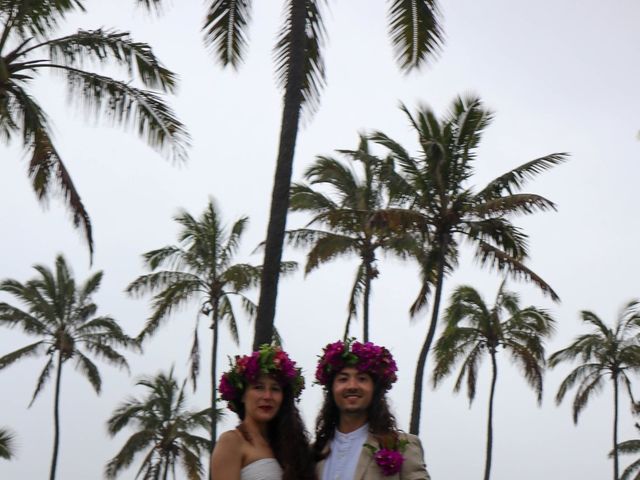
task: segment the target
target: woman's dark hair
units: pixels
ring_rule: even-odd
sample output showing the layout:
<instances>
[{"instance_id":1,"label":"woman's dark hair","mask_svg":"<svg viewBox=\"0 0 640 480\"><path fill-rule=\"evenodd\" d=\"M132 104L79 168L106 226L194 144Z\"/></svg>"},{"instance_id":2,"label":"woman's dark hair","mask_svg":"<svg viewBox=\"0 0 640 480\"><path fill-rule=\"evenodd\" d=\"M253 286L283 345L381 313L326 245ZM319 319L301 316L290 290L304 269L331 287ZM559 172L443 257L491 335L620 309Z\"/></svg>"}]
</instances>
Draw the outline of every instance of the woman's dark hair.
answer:
<instances>
[{"instance_id":1,"label":"woman's dark hair","mask_svg":"<svg viewBox=\"0 0 640 480\"><path fill-rule=\"evenodd\" d=\"M282 403L276 415L268 424L267 430L269 444L277 460L283 469L283 480L315 480L315 462L313 461L308 434L294 400L294 395L290 385L284 385L283 390L283 398ZM245 415L244 404L240 402L240 408L236 412L243 421ZM246 432L240 425L239 429L247 441L252 442Z\"/></svg>"},{"instance_id":2,"label":"woman's dark hair","mask_svg":"<svg viewBox=\"0 0 640 480\"><path fill-rule=\"evenodd\" d=\"M367 410L367 415L370 433L382 444L397 441L397 431L396 420L389 407L386 397L386 391L380 383L372 376L374 383L374 389L371 402ZM334 399L331 387L336 376L334 376L325 392L324 401L316 422L315 441L312 447L313 457L316 462L326 458L328 452L323 453L324 448L334 437L336 428L339 424L340 412Z\"/></svg>"}]
</instances>

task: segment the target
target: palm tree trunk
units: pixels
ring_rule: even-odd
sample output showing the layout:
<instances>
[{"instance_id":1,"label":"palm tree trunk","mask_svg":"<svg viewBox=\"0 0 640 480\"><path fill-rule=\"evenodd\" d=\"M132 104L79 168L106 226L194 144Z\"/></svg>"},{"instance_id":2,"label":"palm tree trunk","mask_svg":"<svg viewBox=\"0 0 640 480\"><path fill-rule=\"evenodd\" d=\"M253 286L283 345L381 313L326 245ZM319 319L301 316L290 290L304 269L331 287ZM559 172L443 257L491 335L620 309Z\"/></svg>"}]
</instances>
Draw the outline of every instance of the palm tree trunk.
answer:
<instances>
[{"instance_id":1,"label":"palm tree trunk","mask_svg":"<svg viewBox=\"0 0 640 480\"><path fill-rule=\"evenodd\" d=\"M211 366L211 404L212 408L211 427L211 442L212 452L216 442L217 434L217 417L216 413L217 395L217 386L216 382L217 372L217 359L218 341L219 319L219 306L218 299L214 301L212 316L212 343ZM213 474L211 470L211 462L209 462L209 479L213 479Z\"/></svg>"},{"instance_id":2,"label":"palm tree trunk","mask_svg":"<svg viewBox=\"0 0 640 480\"><path fill-rule=\"evenodd\" d=\"M619 389L617 378L616 374L613 375L614 391L614 410L613 433L613 449L614 471L614 480L619 480L619 469L618 446L618 411Z\"/></svg>"},{"instance_id":3,"label":"palm tree trunk","mask_svg":"<svg viewBox=\"0 0 640 480\"><path fill-rule=\"evenodd\" d=\"M300 112L303 99L302 92L304 81L304 68L306 52L306 7L305 0L293 0L291 10L291 47L284 98L279 145L271 202L270 215L267 232L259 301L253 345L254 352L262 343L270 343L272 339L279 277L287 215L289 204L290 187L295 148L299 124Z\"/></svg>"},{"instance_id":4,"label":"palm tree trunk","mask_svg":"<svg viewBox=\"0 0 640 480\"><path fill-rule=\"evenodd\" d=\"M368 261L365 267L365 285L363 297L363 340L365 343L369 341L369 305L371 285L371 265Z\"/></svg>"},{"instance_id":5,"label":"palm tree trunk","mask_svg":"<svg viewBox=\"0 0 640 480\"><path fill-rule=\"evenodd\" d=\"M166 480L168 479L169 467L169 457L168 454L164 461L164 468L162 480Z\"/></svg>"},{"instance_id":6,"label":"palm tree trunk","mask_svg":"<svg viewBox=\"0 0 640 480\"><path fill-rule=\"evenodd\" d=\"M491 350L492 372L492 377L489 401L488 413L487 434L486 454L485 467L484 480L489 480L490 478L492 455L493 433L493 407L495 391L497 379L497 366L495 349L492 346Z\"/></svg>"},{"instance_id":7,"label":"palm tree trunk","mask_svg":"<svg viewBox=\"0 0 640 480\"><path fill-rule=\"evenodd\" d=\"M444 280L444 263L447 244L441 244L441 251L439 260L435 292L431 320L425 341L420 352L415 374L412 407L410 423L410 434L419 435L421 409L423 379L428 353L434 338L437 324Z\"/></svg>"},{"instance_id":8,"label":"palm tree trunk","mask_svg":"<svg viewBox=\"0 0 640 480\"><path fill-rule=\"evenodd\" d=\"M58 351L58 361L56 375L56 381L54 395L54 441L52 458L50 472L50 480L55 480L57 466L59 446L60 441L59 410L60 388L61 382L62 360L62 352Z\"/></svg>"}]
</instances>

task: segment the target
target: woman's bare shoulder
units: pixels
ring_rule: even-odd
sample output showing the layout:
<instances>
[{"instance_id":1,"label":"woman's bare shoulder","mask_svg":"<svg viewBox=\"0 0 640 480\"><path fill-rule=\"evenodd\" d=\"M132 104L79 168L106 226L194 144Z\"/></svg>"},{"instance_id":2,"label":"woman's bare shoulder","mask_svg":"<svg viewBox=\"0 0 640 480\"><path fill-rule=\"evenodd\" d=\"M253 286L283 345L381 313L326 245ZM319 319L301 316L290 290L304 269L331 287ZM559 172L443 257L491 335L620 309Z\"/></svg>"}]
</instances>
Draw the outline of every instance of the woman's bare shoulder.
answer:
<instances>
[{"instance_id":1,"label":"woman's bare shoulder","mask_svg":"<svg viewBox=\"0 0 640 480\"><path fill-rule=\"evenodd\" d=\"M215 479L225 480L226 479L238 478L242 466L243 450L243 444L245 441L240 433L236 430L230 430L221 434L217 440L211 459L211 466Z\"/></svg>"},{"instance_id":2,"label":"woman's bare shoulder","mask_svg":"<svg viewBox=\"0 0 640 480\"><path fill-rule=\"evenodd\" d=\"M241 433L236 429L223 432L219 437L216 442L216 448L221 447L224 451L228 448L232 449L236 452L246 442Z\"/></svg>"}]
</instances>

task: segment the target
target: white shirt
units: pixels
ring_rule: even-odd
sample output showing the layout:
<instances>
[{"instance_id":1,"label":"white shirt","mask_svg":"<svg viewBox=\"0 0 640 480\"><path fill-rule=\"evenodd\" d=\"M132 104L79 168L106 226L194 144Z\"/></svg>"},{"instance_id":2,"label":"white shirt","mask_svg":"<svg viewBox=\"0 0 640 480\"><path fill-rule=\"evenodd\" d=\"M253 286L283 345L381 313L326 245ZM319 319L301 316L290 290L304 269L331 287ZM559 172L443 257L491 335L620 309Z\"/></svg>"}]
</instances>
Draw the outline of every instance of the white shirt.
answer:
<instances>
[{"instance_id":1,"label":"white shirt","mask_svg":"<svg viewBox=\"0 0 640 480\"><path fill-rule=\"evenodd\" d=\"M349 433L341 433L336 429L334 437L330 444L330 453L326 460L323 472L322 480L353 480L355 475L356 467L364 445L368 436L368 424L366 424L354 431Z\"/></svg>"}]
</instances>

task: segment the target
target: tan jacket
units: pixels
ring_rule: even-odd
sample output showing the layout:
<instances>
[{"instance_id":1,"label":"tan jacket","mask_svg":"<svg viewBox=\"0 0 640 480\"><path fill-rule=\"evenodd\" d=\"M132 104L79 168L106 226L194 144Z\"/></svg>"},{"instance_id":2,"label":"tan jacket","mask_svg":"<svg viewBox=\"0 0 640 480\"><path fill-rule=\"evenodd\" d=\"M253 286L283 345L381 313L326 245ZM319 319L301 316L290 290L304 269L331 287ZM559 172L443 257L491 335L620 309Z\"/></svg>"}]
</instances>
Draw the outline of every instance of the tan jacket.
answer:
<instances>
[{"instance_id":1,"label":"tan jacket","mask_svg":"<svg viewBox=\"0 0 640 480\"><path fill-rule=\"evenodd\" d=\"M369 448L363 447L356 469L355 475L353 480L430 480L424 461L424 452L419 438L413 435L402 432L400 432L400 438L409 441L403 452L404 460L401 471L397 474L389 476L385 476L380 468L373 459L373 454ZM322 480L323 471L326 460L321 460L316 467L316 471L318 480ZM366 443L376 446L378 445L376 439L369 433Z\"/></svg>"}]
</instances>

